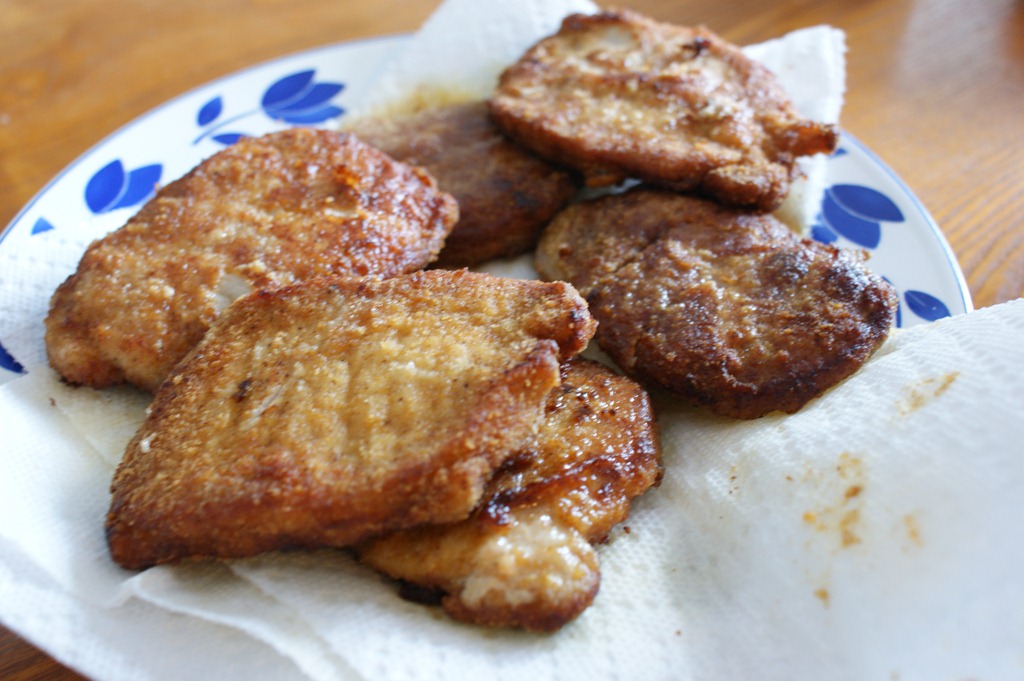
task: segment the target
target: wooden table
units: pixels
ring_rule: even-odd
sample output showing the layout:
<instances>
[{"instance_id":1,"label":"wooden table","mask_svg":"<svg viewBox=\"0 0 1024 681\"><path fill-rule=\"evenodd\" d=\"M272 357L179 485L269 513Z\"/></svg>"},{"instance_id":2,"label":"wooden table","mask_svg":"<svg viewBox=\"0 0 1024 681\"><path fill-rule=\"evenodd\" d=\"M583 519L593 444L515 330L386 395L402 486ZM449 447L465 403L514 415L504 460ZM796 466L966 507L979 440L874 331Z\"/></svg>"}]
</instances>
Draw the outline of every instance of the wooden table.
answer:
<instances>
[{"instance_id":1,"label":"wooden table","mask_svg":"<svg viewBox=\"0 0 1024 681\"><path fill-rule=\"evenodd\" d=\"M841 124L881 156L914 191L941 226L963 268L976 308L1020 297L1024 291L1024 35L1024 3L1017 0L858 0L624 0L623 4L668 22L705 24L738 44L757 42L806 25L828 23L846 30L848 42L848 94ZM173 96L246 66L310 47L377 35L414 31L440 0L103 0L0 0L0 225L6 224L55 174L107 134ZM0 626L0 678L10 680L82 678Z\"/></svg>"}]
</instances>

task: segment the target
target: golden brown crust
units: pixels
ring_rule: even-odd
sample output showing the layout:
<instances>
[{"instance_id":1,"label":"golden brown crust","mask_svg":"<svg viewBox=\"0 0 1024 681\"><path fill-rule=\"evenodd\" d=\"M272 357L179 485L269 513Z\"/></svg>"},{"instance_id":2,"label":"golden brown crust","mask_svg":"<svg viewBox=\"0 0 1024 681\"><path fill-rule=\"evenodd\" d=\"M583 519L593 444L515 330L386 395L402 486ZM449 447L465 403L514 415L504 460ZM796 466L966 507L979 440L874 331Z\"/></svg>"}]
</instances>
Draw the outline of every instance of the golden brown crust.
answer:
<instances>
[{"instance_id":1,"label":"golden brown crust","mask_svg":"<svg viewBox=\"0 0 1024 681\"><path fill-rule=\"evenodd\" d=\"M537 631L554 631L572 620L591 604L601 582L597 556L592 545L604 541L612 528L628 516L631 500L657 483L661 472L660 446L649 400L641 386L595 362L576 359L563 367L563 382L548 398L544 420L535 438L505 464L488 484L481 504L466 521L449 525L414 528L373 539L356 547L361 560L388 575L428 589L441 589L443 609L458 620L491 626L515 626Z\"/></svg>"},{"instance_id":2,"label":"golden brown crust","mask_svg":"<svg viewBox=\"0 0 1024 681\"><path fill-rule=\"evenodd\" d=\"M537 43L519 61L504 72L490 104L493 117L504 132L545 157L584 172L589 185L609 185L632 177L675 190L700 192L726 203L774 211L786 196L797 156L831 151L837 142L837 128L800 117L771 72L707 29L662 24L627 10L566 17L558 33Z\"/></svg>"},{"instance_id":3,"label":"golden brown crust","mask_svg":"<svg viewBox=\"0 0 1024 681\"><path fill-rule=\"evenodd\" d=\"M349 125L347 129L397 159L423 167L437 180L441 189L452 194L459 204L460 217L438 258L437 265L447 267L473 266L493 259L519 255L533 248L542 229L573 196L580 185L573 176L506 139L490 120L485 102L480 101L433 107L402 116L364 119Z\"/></svg>"},{"instance_id":4,"label":"golden brown crust","mask_svg":"<svg viewBox=\"0 0 1024 681\"><path fill-rule=\"evenodd\" d=\"M47 349L52 366L71 383L102 387L126 381L153 392L171 369L204 334L222 308L241 293L327 274L390 276L422 268L434 258L457 217L457 204L423 171L401 164L349 135L303 128L242 140L210 158L183 177L161 189L125 226L89 246L76 271L55 293L46 323Z\"/></svg>"},{"instance_id":5,"label":"golden brown crust","mask_svg":"<svg viewBox=\"0 0 1024 681\"><path fill-rule=\"evenodd\" d=\"M283 548L345 545L384 530L464 518L476 504L491 473L532 433L550 390L559 383L558 363L582 350L595 329L584 302L570 286L438 270L388 279L327 277L247 296L232 305L157 392L146 420L130 444L114 478L107 533L111 555L123 567L136 568L194 557L238 557Z\"/></svg>"},{"instance_id":6,"label":"golden brown crust","mask_svg":"<svg viewBox=\"0 0 1024 681\"><path fill-rule=\"evenodd\" d=\"M771 216L745 212L668 192L643 188L570 207L554 221L538 247L537 269L546 279L562 279L577 285L599 323L596 342L627 373L648 386L658 386L723 415L750 419L774 411L794 412L817 395L855 371L885 340L893 324L897 301L892 285L869 271L855 254L799 237Z\"/></svg>"}]
</instances>

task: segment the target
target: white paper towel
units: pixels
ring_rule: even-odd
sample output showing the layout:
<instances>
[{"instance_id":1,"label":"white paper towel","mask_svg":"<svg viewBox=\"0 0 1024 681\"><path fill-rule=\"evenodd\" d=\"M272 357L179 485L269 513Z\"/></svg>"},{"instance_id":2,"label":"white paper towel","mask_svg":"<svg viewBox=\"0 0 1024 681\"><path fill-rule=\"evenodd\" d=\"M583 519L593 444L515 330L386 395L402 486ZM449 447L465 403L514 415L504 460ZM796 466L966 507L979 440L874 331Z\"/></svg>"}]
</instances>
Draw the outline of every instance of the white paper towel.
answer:
<instances>
[{"instance_id":1,"label":"white paper towel","mask_svg":"<svg viewBox=\"0 0 1024 681\"><path fill-rule=\"evenodd\" d=\"M352 107L351 113L356 116L394 110L423 96L448 97L459 100L487 98L493 90L502 70L513 62L538 39L557 30L563 17L573 13L594 13L598 7L588 0L559 0L514 2L507 0L445 0L421 27L414 39L385 69L364 101Z\"/></svg>"},{"instance_id":2,"label":"white paper towel","mask_svg":"<svg viewBox=\"0 0 1024 681\"><path fill-rule=\"evenodd\" d=\"M93 392L68 389L42 368L0 389L0 413L12 417L0 493L0 588L4 621L100 678L122 678L109 667L148 637L158 641L169 635L212 656L209 637L223 635L205 623L236 627L264 658L275 650L312 678L443 678L486 674L491 678L604 678L923 679L946 678L1013 679L1024 673L1024 547L1019 540L1024 520L1024 469L1014 423L1024 406L1024 383L1016 370L1024 361L1024 300L900 332L861 371L797 414L739 423L659 402L666 457L666 480L638 503L628 526L601 549L603 584L595 604L576 622L552 637L489 631L452 623L435 610L401 601L390 586L341 552L265 556L228 565L210 564L127 573L109 564L101 536L111 465L78 435L60 408ZM93 617L103 635L82 636ZM182 624L181 614L198 619L194 628ZM137 678L161 678L159 669Z\"/></svg>"},{"instance_id":3,"label":"white paper towel","mask_svg":"<svg viewBox=\"0 0 1024 681\"><path fill-rule=\"evenodd\" d=\"M667 470L663 485L639 500L630 519L601 550L603 582L596 602L579 620L552 636L485 630L453 623L436 610L398 600L393 587L340 552L262 556L251 560L157 568L134 575L113 566L106 554L102 530L109 480L125 442L141 419L147 398L129 390L103 392L67 388L44 365L0 388L4 433L0 498L0 619L89 676L102 679L226 678L403 679L421 678L570 679L1015 679L1024 676L1024 549L1021 545L1023 470L1014 424L1024 406L1024 383L1016 369L1024 362L1024 303L1016 302L899 333L863 370L796 415L736 423L659 401ZM35 334L63 261L56 250L52 267L10 261L22 289L0 286L0 309L16 310L3 324ZM582 3L448 0L424 29L423 45L442 37L451 44L469 30L451 31L454 8L514 8L533 16L517 39L521 46L554 29L561 15ZM526 260L492 266L508 274L531 276ZM399 80L406 67L398 63L386 77ZM479 63L493 74L495 63L466 59L463 64ZM808 60L784 58L798 72Z\"/></svg>"}]
</instances>

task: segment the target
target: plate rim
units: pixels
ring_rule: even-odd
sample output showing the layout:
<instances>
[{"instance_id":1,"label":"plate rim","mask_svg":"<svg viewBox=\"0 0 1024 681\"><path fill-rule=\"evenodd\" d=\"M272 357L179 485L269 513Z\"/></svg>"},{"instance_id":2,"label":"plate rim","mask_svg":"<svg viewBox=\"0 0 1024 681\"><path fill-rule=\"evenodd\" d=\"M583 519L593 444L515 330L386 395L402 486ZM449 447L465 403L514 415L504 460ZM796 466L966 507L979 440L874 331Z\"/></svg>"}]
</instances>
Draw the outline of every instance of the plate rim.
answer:
<instances>
[{"instance_id":1,"label":"plate rim","mask_svg":"<svg viewBox=\"0 0 1024 681\"><path fill-rule=\"evenodd\" d=\"M937 222L919 197L892 167L858 137L843 128L840 132L842 140L850 142L888 176L891 181L898 186L903 193L915 207L930 229L930 232L936 240L947 261L948 266L952 270L966 314L975 310L970 290L961 266L946 236Z\"/></svg>"}]
</instances>

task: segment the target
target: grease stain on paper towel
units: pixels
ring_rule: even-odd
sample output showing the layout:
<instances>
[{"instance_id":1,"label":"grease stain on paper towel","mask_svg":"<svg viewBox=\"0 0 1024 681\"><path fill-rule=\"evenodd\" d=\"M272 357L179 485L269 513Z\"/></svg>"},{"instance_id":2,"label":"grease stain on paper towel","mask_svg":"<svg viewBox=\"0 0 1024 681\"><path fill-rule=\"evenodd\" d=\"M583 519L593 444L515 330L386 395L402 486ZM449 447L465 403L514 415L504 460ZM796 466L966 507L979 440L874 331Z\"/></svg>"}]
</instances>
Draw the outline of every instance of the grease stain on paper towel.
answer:
<instances>
[{"instance_id":1,"label":"grease stain on paper towel","mask_svg":"<svg viewBox=\"0 0 1024 681\"><path fill-rule=\"evenodd\" d=\"M908 514L903 517L903 522L907 537L914 546L922 546L924 544L919 526L916 518L913 514Z\"/></svg>"},{"instance_id":2,"label":"grease stain on paper towel","mask_svg":"<svg viewBox=\"0 0 1024 681\"><path fill-rule=\"evenodd\" d=\"M959 371L953 371L943 376L924 379L915 384L905 387L903 397L897 405L897 412L902 416L906 416L920 409L933 400L941 396L955 381L959 375Z\"/></svg>"},{"instance_id":3,"label":"grease stain on paper towel","mask_svg":"<svg viewBox=\"0 0 1024 681\"><path fill-rule=\"evenodd\" d=\"M802 513L802 521L830 546L834 554L862 543L864 534L861 525L861 511L866 482L865 467L862 459L845 451L839 457L834 467L826 470L812 469L805 473L803 482L813 485L822 503ZM825 573L811 579L818 585L812 590L813 596L820 601L823 607L829 608L832 600L830 568L826 568Z\"/></svg>"},{"instance_id":4,"label":"grease stain on paper towel","mask_svg":"<svg viewBox=\"0 0 1024 681\"><path fill-rule=\"evenodd\" d=\"M862 533L860 529L860 502L864 489L864 473L862 460L844 452L840 456L835 468L840 482L841 496L834 502L803 513L803 521L818 532L831 534L837 536L839 548L848 548L862 542Z\"/></svg>"},{"instance_id":5,"label":"grease stain on paper towel","mask_svg":"<svg viewBox=\"0 0 1024 681\"><path fill-rule=\"evenodd\" d=\"M849 550L865 543L868 537L883 543L893 540L898 542L904 552L924 547L925 541L917 515L908 513L893 519L892 533L872 534L866 526L864 501L867 485L866 465L862 459L848 452L843 452L833 467L824 469L809 469L803 476L803 482L814 487L820 503L802 514L802 524L814 532L808 543L808 548L815 544L837 557ZM812 582L812 594L825 608L829 608L833 599L831 561L826 560L827 568L815 576L808 575ZM787 480L793 481L793 477L786 475ZM955 380L955 376L950 376L949 381Z\"/></svg>"}]
</instances>

